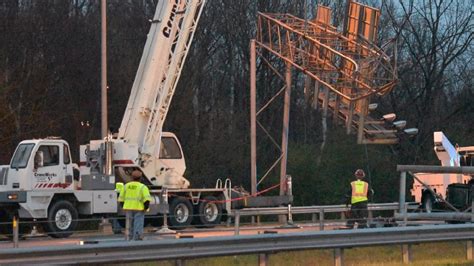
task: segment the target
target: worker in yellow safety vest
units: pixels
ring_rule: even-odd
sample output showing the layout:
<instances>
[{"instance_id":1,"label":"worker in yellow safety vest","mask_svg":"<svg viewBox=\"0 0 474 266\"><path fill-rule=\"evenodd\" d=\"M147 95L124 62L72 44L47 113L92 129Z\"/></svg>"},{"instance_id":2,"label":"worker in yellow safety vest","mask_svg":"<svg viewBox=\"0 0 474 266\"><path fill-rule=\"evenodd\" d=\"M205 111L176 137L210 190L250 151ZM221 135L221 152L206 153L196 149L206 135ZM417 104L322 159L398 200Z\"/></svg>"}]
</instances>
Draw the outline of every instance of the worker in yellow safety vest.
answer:
<instances>
[{"instance_id":1,"label":"worker in yellow safety vest","mask_svg":"<svg viewBox=\"0 0 474 266\"><path fill-rule=\"evenodd\" d=\"M126 212L126 218L129 222L129 236L130 240L143 240L143 236L144 218L145 212L148 210L151 199L150 193L148 187L141 183L140 182L143 173L139 170L133 170L132 175L133 181L127 183L124 187L120 194L119 198L119 202L121 202L123 210Z\"/></svg>"},{"instance_id":2,"label":"worker in yellow safety vest","mask_svg":"<svg viewBox=\"0 0 474 266\"><path fill-rule=\"evenodd\" d=\"M112 227L112 230L114 234L121 234L122 232L122 227L119 222L118 219L120 218L116 217L113 217L109 219L111 223ZM117 192L117 193L118 198L120 194L124 187L124 183L120 182L117 182L115 185L115 192Z\"/></svg>"},{"instance_id":3,"label":"worker in yellow safety vest","mask_svg":"<svg viewBox=\"0 0 474 266\"><path fill-rule=\"evenodd\" d=\"M368 206L367 208L369 194L371 194L374 192L369 188L369 184L365 181L361 180L365 177L365 172L361 169L357 169L354 174L356 180L351 183L350 196L346 197L350 199L351 209L351 217L349 217L347 224L349 228L354 228L354 224L357 223L359 228L367 228L367 222Z\"/></svg>"}]
</instances>

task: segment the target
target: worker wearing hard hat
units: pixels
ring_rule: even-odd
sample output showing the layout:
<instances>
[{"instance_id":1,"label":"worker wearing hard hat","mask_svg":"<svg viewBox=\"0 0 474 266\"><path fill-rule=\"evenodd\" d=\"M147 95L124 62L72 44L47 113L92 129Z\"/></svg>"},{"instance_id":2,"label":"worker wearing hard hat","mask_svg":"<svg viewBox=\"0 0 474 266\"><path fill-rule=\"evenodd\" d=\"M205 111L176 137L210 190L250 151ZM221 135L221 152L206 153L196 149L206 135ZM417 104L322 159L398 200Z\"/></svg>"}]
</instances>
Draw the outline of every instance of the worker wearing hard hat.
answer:
<instances>
[{"instance_id":1,"label":"worker wearing hard hat","mask_svg":"<svg viewBox=\"0 0 474 266\"><path fill-rule=\"evenodd\" d=\"M123 209L126 213L126 218L129 222L128 234L130 240L143 240L144 215L146 210L148 210L151 198L150 193L148 187L139 182L142 176L142 172L139 170L133 170L132 175L133 181L127 183L124 187L120 194L119 198L119 202L123 202Z\"/></svg>"},{"instance_id":2,"label":"worker wearing hard hat","mask_svg":"<svg viewBox=\"0 0 474 266\"><path fill-rule=\"evenodd\" d=\"M351 215L347 223L348 227L353 228L355 223L357 222L359 228L367 228L367 222L368 206L367 208L369 194L371 194L374 192L369 188L369 184L363 180L365 176L365 172L361 169L357 169L354 174L356 180L352 182L351 181L350 197L351 211Z\"/></svg>"}]
</instances>

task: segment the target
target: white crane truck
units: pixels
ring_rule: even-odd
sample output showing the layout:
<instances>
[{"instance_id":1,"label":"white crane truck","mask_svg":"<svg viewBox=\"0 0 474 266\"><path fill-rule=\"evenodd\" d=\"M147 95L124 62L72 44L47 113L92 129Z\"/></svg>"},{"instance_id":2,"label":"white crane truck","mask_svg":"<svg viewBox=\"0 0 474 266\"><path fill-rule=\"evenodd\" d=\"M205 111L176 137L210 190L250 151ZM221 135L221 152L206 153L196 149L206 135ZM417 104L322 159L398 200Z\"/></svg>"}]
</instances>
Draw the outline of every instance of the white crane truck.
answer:
<instances>
[{"instance_id":1,"label":"white crane truck","mask_svg":"<svg viewBox=\"0 0 474 266\"><path fill-rule=\"evenodd\" d=\"M435 208L444 208L444 200L456 207L461 209L465 209L471 206L471 199L474 195L474 185L472 176L465 174L433 173L414 173L419 180L415 179L411 191L412 196L414 196L416 202L421 203L422 207L426 212L430 212ZM433 133L434 145L434 150L442 166L474 166L474 146L461 147L457 145L452 144L443 132L438 131ZM430 188L429 190L425 186Z\"/></svg>"},{"instance_id":2,"label":"white crane truck","mask_svg":"<svg viewBox=\"0 0 474 266\"><path fill-rule=\"evenodd\" d=\"M72 163L68 142L58 138L35 139L22 141L16 149L9 165L0 166L0 222L10 222L14 214L22 220L36 220L45 222L44 228L52 237L66 237L72 234L77 225L77 217L112 216L122 213L117 203L117 194L114 190L116 182L128 182L133 170L140 169L144 174L144 182L150 189L153 198L147 215L156 215L160 213L169 213L170 226L182 228L194 223L206 226L212 226L219 223L223 216L231 211L232 205L230 201L232 192L230 182L217 182L216 188L190 189L190 182L183 177L186 166L181 146L176 136L168 132L161 131L204 4L206 0L165 0L158 3L124 115L118 134L109 136L101 140L92 140L89 144L80 146L80 165ZM163 194L165 187L169 195L164 201Z\"/></svg>"}]
</instances>

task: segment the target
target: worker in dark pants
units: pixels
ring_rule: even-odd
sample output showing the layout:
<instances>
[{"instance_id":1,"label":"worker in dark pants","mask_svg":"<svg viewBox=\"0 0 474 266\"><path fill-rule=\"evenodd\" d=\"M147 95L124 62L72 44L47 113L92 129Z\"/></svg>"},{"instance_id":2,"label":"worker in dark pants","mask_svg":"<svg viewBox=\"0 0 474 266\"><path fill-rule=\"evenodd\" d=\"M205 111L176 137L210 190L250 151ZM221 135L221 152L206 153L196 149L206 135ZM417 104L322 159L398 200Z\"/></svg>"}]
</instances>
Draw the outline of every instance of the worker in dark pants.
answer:
<instances>
[{"instance_id":1,"label":"worker in dark pants","mask_svg":"<svg viewBox=\"0 0 474 266\"><path fill-rule=\"evenodd\" d=\"M115 234L121 234L122 232L122 228L118 220L120 218L116 216L114 217L112 217L109 219L111 223L113 232ZM117 198L119 198L120 194L122 191L124 187L124 183L120 182L118 182L117 181L115 190L117 193Z\"/></svg>"},{"instance_id":2,"label":"worker in dark pants","mask_svg":"<svg viewBox=\"0 0 474 266\"><path fill-rule=\"evenodd\" d=\"M367 228L367 224L368 208L367 206L368 202L368 196L374 192L369 188L369 184L363 180L365 176L365 172L361 169L357 169L354 174L356 180L351 183L351 187L350 192L347 196L347 199L350 199L351 209L351 216L347 222L347 226L354 229L354 224L357 223L359 228ZM349 202L345 203L348 204Z\"/></svg>"}]
</instances>

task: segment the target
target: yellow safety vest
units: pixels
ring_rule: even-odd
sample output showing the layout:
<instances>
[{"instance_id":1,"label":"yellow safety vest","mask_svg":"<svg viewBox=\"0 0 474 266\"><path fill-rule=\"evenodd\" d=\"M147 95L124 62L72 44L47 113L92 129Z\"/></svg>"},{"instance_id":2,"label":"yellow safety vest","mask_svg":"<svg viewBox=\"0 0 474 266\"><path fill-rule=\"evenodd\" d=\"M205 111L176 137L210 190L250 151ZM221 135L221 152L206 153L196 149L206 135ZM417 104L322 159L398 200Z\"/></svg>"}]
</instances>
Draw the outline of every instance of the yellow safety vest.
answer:
<instances>
[{"instance_id":1,"label":"yellow safety vest","mask_svg":"<svg viewBox=\"0 0 474 266\"><path fill-rule=\"evenodd\" d=\"M358 180L356 181L351 182L352 192L351 200L351 204L357 203L359 202L368 201L368 196L367 198L368 190L368 183L364 181Z\"/></svg>"},{"instance_id":2,"label":"yellow safety vest","mask_svg":"<svg viewBox=\"0 0 474 266\"><path fill-rule=\"evenodd\" d=\"M115 191L118 193L121 193L124 187L124 184L121 182L117 182L115 187Z\"/></svg>"},{"instance_id":3,"label":"yellow safety vest","mask_svg":"<svg viewBox=\"0 0 474 266\"><path fill-rule=\"evenodd\" d=\"M144 211L144 202L151 201L151 198L148 187L139 182L133 181L126 184L124 188L121 192L119 198L119 202L124 202L123 210L127 210Z\"/></svg>"}]
</instances>

